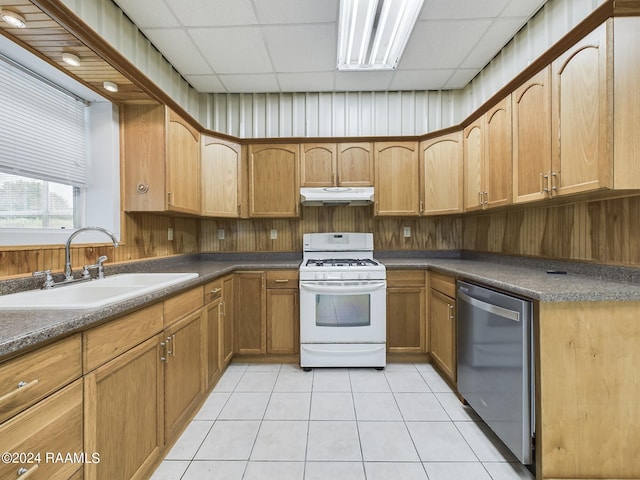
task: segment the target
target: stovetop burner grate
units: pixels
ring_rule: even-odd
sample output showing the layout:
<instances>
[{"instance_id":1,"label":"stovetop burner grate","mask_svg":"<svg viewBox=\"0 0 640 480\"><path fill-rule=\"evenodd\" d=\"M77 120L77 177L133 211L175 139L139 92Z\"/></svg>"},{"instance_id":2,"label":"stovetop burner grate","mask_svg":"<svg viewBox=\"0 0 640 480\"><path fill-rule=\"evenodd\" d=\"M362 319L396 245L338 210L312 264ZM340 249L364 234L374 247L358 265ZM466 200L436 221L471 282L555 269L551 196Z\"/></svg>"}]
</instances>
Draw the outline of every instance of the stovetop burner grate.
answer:
<instances>
[{"instance_id":1,"label":"stovetop burner grate","mask_svg":"<svg viewBox=\"0 0 640 480\"><path fill-rule=\"evenodd\" d=\"M378 266L378 264L375 260L369 259L339 259L308 259L305 266L312 267L355 267L374 266Z\"/></svg>"}]
</instances>

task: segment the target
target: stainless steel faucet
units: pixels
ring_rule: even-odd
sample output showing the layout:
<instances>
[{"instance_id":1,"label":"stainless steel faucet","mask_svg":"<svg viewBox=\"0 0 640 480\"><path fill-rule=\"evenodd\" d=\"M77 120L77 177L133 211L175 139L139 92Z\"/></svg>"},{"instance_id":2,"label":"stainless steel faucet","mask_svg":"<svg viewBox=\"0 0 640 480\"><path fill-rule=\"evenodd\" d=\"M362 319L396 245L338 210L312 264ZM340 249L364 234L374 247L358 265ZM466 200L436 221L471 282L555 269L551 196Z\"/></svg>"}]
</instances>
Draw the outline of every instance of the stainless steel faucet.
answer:
<instances>
[{"instance_id":1,"label":"stainless steel faucet","mask_svg":"<svg viewBox=\"0 0 640 480\"><path fill-rule=\"evenodd\" d=\"M105 234L110 237L113 242L114 247L118 247L118 241L114 234L108 230L101 227L84 227L77 230L70 235L65 245L65 281L73 280L73 275L71 261L70 246L72 241L75 237L81 233L86 231L93 230L101 232Z\"/></svg>"}]
</instances>

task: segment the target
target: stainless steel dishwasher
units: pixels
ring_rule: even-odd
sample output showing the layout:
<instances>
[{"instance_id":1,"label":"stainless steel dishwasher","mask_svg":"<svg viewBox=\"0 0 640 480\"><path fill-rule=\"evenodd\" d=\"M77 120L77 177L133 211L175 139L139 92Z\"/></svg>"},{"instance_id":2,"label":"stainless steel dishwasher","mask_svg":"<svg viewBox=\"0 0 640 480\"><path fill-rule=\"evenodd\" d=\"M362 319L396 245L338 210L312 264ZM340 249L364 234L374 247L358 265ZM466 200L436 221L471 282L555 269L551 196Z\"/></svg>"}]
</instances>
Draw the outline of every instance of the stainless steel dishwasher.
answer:
<instances>
[{"instance_id":1,"label":"stainless steel dishwasher","mask_svg":"<svg viewBox=\"0 0 640 480\"><path fill-rule=\"evenodd\" d=\"M534 388L532 335L532 302L459 280L457 287L457 309L458 319L457 348L458 352L457 377L459 393L524 465L533 465L534 407Z\"/></svg>"}]
</instances>

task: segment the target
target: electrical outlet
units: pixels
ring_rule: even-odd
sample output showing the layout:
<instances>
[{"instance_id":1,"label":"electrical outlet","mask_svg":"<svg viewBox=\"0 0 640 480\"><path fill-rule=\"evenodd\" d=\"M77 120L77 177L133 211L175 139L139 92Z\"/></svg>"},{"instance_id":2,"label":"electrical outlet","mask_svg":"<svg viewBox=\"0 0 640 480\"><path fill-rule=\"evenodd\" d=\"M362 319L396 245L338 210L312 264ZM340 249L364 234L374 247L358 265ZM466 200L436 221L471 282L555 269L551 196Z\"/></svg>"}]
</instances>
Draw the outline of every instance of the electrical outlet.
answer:
<instances>
[{"instance_id":1,"label":"electrical outlet","mask_svg":"<svg viewBox=\"0 0 640 480\"><path fill-rule=\"evenodd\" d=\"M277 239L278 236L277 231L276 229L271 229L270 236L271 239L273 240Z\"/></svg>"},{"instance_id":2,"label":"electrical outlet","mask_svg":"<svg viewBox=\"0 0 640 480\"><path fill-rule=\"evenodd\" d=\"M167 233L167 237L168 241L172 241L173 240L174 232L172 227L168 227Z\"/></svg>"},{"instance_id":3,"label":"electrical outlet","mask_svg":"<svg viewBox=\"0 0 640 480\"><path fill-rule=\"evenodd\" d=\"M411 237L411 228L407 226L405 226L404 229L404 237L407 238Z\"/></svg>"},{"instance_id":4,"label":"electrical outlet","mask_svg":"<svg viewBox=\"0 0 640 480\"><path fill-rule=\"evenodd\" d=\"M225 230L223 229L218 229L218 235L217 233L218 239L219 240L224 240L225 238Z\"/></svg>"}]
</instances>

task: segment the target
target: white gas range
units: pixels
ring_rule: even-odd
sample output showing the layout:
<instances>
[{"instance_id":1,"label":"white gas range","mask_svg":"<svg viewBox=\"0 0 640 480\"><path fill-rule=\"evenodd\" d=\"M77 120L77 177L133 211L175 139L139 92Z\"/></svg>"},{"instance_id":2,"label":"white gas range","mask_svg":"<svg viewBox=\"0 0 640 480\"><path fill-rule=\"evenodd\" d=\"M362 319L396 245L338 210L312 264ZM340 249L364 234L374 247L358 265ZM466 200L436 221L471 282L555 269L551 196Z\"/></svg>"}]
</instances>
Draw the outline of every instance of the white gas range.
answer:
<instances>
[{"instance_id":1,"label":"white gas range","mask_svg":"<svg viewBox=\"0 0 640 480\"><path fill-rule=\"evenodd\" d=\"M300 269L300 366L306 369L314 367L370 367L383 368L386 364L386 268L373 258L373 235L369 233L314 233L304 235L303 260Z\"/></svg>"}]
</instances>

